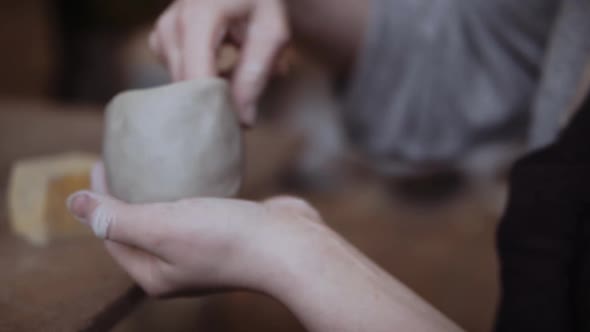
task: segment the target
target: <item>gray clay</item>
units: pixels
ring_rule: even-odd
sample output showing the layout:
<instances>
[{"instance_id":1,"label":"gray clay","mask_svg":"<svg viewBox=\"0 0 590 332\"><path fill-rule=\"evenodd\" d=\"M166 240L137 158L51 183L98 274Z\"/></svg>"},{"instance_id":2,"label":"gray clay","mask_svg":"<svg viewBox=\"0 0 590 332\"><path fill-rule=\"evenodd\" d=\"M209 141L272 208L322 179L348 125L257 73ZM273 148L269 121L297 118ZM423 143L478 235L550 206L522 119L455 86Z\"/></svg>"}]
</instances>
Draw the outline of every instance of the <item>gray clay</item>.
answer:
<instances>
[{"instance_id":1,"label":"gray clay","mask_svg":"<svg viewBox=\"0 0 590 332\"><path fill-rule=\"evenodd\" d=\"M107 108L106 127L104 146L104 159L110 192L116 197L130 203L165 202L194 197L230 197L236 194L241 183L242 163L242 152L241 131L229 97L228 87L224 80L216 79L206 79L179 83L152 89L126 92L116 97Z\"/></svg>"}]
</instances>

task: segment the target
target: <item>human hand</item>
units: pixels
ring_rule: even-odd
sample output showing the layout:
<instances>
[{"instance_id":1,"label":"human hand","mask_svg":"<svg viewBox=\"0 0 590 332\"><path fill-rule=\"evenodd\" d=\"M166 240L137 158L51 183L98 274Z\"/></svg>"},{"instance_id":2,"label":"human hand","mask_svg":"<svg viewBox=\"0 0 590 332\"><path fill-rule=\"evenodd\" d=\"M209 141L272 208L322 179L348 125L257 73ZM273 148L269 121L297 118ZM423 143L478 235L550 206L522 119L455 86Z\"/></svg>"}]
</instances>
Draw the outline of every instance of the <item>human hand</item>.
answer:
<instances>
[{"instance_id":1,"label":"human hand","mask_svg":"<svg viewBox=\"0 0 590 332\"><path fill-rule=\"evenodd\" d=\"M284 262L300 248L299 244L304 237L322 230L318 213L302 200L285 197L276 198L260 203L227 199L198 198L171 203L140 205L129 205L108 196L104 179L104 169L100 164L92 173L93 192L78 192L67 201L71 212L83 223L91 227L98 237L105 239L106 247L115 260L152 296L185 295L223 289L251 289L272 294L272 287L279 281L275 276L283 274Z\"/></svg>"},{"instance_id":2,"label":"human hand","mask_svg":"<svg viewBox=\"0 0 590 332\"><path fill-rule=\"evenodd\" d=\"M68 199L69 210L83 223L91 227L96 235L104 239L108 250L118 263L152 296L192 295L230 289L249 289L270 295L286 305L301 321L308 330L313 332L336 331L462 331L456 325L398 281L381 269L346 241L332 232L323 224L317 212L302 200L286 197L275 198L261 203L236 200L200 198L172 203L140 205L129 205L114 199L105 194L104 168L100 166L94 169L92 179L94 192L78 192Z\"/></svg>"},{"instance_id":3,"label":"human hand","mask_svg":"<svg viewBox=\"0 0 590 332\"><path fill-rule=\"evenodd\" d=\"M200 78L218 75L216 68L216 57L218 49L223 41L229 39L241 47L241 55L237 68L232 78L232 90L241 121L247 125L253 125L256 117L256 103L264 88L280 52L288 42L290 35L284 0L176 0L160 17L150 38L151 47L167 66L175 81Z\"/></svg>"}]
</instances>

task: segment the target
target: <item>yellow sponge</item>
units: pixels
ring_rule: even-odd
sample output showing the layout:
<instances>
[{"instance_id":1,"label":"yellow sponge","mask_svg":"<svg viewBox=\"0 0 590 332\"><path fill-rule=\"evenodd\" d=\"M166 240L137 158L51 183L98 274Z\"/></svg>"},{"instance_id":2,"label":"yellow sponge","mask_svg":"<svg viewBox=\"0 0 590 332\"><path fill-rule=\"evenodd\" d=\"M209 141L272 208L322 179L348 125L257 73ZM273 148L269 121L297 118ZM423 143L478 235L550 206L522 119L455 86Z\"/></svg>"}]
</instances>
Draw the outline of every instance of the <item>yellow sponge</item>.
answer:
<instances>
[{"instance_id":1,"label":"yellow sponge","mask_svg":"<svg viewBox=\"0 0 590 332\"><path fill-rule=\"evenodd\" d=\"M91 234L88 230L77 222L68 212L64 202L70 194L76 191L89 188L90 184L90 172L98 157L94 155L78 153L71 153L62 155L30 159L17 162L13 165L8 190L8 209L11 228L18 235L36 245L46 245L53 239Z\"/></svg>"}]
</instances>

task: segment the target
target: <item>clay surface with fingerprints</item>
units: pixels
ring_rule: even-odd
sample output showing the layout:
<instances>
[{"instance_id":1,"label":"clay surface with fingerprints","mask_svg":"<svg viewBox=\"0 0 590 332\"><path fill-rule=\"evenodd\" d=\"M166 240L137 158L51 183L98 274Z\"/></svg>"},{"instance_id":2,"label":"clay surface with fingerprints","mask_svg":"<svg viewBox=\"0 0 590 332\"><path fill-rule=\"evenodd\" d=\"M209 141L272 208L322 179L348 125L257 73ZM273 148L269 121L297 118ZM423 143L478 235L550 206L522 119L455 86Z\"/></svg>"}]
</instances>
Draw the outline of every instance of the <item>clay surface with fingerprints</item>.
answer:
<instances>
[{"instance_id":1,"label":"clay surface with fingerprints","mask_svg":"<svg viewBox=\"0 0 590 332\"><path fill-rule=\"evenodd\" d=\"M230 197L236 194L241 184L242 166L242 136L237 117L233 111L227 83L220 79L211 78L178 83L156 88L125 92L114 98L107 108L103 153L109 188L113 196L129 203L148 203L173 201L194 197Z\"/></svg>"}]
</instances>

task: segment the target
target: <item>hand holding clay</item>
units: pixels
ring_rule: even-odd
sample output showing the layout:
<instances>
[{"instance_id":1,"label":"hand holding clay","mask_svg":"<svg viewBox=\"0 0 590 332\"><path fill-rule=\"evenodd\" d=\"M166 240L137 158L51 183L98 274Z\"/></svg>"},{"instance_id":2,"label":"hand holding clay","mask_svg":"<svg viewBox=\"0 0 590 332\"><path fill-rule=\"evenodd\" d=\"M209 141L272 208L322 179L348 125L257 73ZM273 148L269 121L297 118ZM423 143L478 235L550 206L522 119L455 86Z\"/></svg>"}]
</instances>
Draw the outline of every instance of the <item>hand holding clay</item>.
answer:
<instances>
[{"instance_id":1,"label":"hand holding clay","mask_svg":"<svg viewBox=\"0 0 590 332\"><path fill-rule=\"evenodd\" d=\"M231 0L227 1L211 0L176 0L161 16L150 39L151 48L167 66L174 81L217 76L216 60L218 48L223 40L234 41L241 49L238 65L232 78L232 92L242 123L253 126L256 116L255 106L264 88L281 51L289 41L290 35L285 0Z\"/></svg>"},{"instance_id":2,"label":"hand holding clay","mask_svg":"<svg viewBox=\"0 0 590 332\"><path fill-rule=\"evenodd\" d=\"M225 198L198 198L166 203L131 205L110 197L102 164L98 164L92 171L92 192L86 191L73 194L68 201L68 206L73 214L84 224L91 228L97 237L106 240L106 248L119 264L152 296L187 295L214 290L247 288L270 292L271 286L284 280L275 278L291 255L298 255L299 243L306 243L305 239L309 232L316 232L321 222L320 216L310 205L299 199L287 197L278 197L259 203Z\"/></svg>"},{"instance_id":3,"label":"hand holding clay","mask_svg":"<svg viewBox=\"0 0 590 332\"><path fill-rule=\"evenodd\" d=\"M322 223L319 214L305 202L297 198L279 197L260 203L230 199L200 198L168 203L133 205L124 203L106 195L103 175L99 166L92 174L94 192L78 192L70 197L67 205L73 214L103 239L110 254L150 296L200 295L225 290L251 290L271 296L287 306L300 320L307 330L313 332L336 331L348 332L359 331L391 331L458 332L462 330L397 280L393 278Z\"/></svg>"},{"instance_id":4,"label":"hand holding clay","mask_svg":"<svg viewBox=\"0 0 590 332\"><path fill-rule=\"evenodd\" d=\"M230 197L235 195L240 188L242 169L242 153L241 130L236 116L233 111L227 84L221 79L200 79L157 88L127 92L116 97L107 108L106 127L104 143L104 158L110 192L117 198L129 203L169 202L192 197Z\"/></svg>"}]
</instances>

